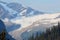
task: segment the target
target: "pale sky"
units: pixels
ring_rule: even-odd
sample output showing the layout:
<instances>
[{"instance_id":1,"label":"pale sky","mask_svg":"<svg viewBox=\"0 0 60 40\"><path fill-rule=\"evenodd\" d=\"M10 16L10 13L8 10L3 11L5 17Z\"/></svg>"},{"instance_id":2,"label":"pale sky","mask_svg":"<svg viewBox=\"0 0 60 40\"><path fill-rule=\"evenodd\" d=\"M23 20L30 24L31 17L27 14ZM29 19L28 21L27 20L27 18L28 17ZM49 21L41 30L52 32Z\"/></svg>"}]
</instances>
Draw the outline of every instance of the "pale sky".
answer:
<instances>
[{"instance_id":1,"label":"pale sky","mask_svg":"<svg viewBox=\"0 0 60 40\"><path fill-rule=\"evenodd\" d=\"M47 12L60 12L60 0L2 0L0 1L11 2L17 2L25 6L30 7L37 10Z\"/></svg>"}]
</instances>

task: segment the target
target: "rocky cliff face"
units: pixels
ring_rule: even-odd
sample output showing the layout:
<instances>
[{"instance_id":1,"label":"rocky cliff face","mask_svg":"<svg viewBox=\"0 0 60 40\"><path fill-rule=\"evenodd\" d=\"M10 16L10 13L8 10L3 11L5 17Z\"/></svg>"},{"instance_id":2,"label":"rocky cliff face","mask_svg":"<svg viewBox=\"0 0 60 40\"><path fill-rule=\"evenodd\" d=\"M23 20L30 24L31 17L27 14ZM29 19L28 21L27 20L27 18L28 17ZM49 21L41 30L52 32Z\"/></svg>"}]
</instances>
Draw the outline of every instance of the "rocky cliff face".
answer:
<instances>
[{"instance_id":1,"label":"rocky cliff face","mask_svg":"<svg viewBox=\"0 0 60 40\"><path fill-rule=\"evenodd\" d=\"M0 39L3 40L16 40L12 38L7 32L5 27L6 27L2 21L0 19Z\"/></svg>"},{"instance_id":2,"label":"rocky cliff face","mask_svg":"<svg viewBox=\"0 0 60 40\"><path fill-rule=\"evenodd\" d=\"M5 27L4 23L0 20L0 33L4 30L6 30Z\"/></svg>"}]
</instances>

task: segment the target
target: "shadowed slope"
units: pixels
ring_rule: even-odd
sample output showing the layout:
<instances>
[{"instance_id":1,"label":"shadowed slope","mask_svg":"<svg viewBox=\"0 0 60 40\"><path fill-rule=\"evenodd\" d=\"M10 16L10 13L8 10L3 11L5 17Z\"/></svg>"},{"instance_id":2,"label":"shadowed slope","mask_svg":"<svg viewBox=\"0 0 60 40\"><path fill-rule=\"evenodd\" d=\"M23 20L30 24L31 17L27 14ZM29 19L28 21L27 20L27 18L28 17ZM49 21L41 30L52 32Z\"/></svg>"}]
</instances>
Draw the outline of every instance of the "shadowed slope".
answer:
<instances>
[{"instance_id":1,"label":"shadowed slope","mask_svg":"<svg viewBox=\"0 0 60 40\"><path fill-rule=\"evenodd\" d=\"M7 32L4 24L0 19L0 40L16 40L14 39L7 33Z\"/></svg>"}]
</instances>

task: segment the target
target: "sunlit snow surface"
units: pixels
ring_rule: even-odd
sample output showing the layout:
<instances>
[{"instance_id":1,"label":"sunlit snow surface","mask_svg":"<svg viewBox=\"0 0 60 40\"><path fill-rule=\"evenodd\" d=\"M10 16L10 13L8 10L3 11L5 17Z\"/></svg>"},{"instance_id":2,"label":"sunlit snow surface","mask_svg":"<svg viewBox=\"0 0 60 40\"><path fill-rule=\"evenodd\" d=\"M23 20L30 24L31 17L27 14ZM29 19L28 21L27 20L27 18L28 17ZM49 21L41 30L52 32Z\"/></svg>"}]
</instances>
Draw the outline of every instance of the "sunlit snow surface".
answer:
<instances>
[{"instance_id":1,"label":"sunlit snow surface","mask_svg":"<svg viewBox=\"0 0 60 40\"><path fill-rule=\"evenodd\" d=\"M23 7L21 4L17 3L10 3L0 2L0 19L2 19L6 26L6 28L10 35L13 35L11 36L17 40L22 40L21 35L21 34L25 32L25 31L29 32L33 31L32 32L40 30L43 31L47 28L52 27L52 25L57 25L57 24L60 20L60 13L46 13L38 11L29 7Z\"/></svg>"}]
</instances>

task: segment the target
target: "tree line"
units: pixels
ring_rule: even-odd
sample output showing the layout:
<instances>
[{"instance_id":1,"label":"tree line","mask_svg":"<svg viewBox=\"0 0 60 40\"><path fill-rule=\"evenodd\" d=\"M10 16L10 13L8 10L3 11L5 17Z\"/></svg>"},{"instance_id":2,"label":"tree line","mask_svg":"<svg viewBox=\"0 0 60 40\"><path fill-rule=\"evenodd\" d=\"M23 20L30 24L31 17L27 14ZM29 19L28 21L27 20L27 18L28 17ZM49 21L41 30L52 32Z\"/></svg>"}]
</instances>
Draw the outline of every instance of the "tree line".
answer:
<instances>
[{"instance_id":1,"label":"tree line","mask_svg":"<svg viewBox=\"0 0 60 40\"><path fill-rule=\"evenodd\" d=\"M36 36L33 35L27 39L30 40L60 40L60 23L58 21L58 25L51 27L53 28L49 28L45 31L47 32L44 32L39 35L39 33L37 31Z\"/></svg>"}]
</instances>

